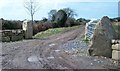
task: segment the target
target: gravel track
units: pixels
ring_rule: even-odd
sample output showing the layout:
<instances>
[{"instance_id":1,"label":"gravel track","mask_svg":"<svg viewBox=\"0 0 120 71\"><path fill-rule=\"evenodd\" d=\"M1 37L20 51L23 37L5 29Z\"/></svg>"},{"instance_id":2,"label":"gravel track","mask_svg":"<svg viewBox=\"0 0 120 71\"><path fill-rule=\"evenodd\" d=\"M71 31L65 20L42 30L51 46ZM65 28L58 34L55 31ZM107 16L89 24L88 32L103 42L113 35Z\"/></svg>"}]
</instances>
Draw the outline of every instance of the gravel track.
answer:
<instances>
[{"instance_id":1,"label":"gravel track","mask_svg":"<svg viewBox=\"0 0 120 71\"><path fill-rule=\"evenodd\" d=\"M80 38L83 36L85 29L84 31L84 26L83 26L78 29L71 30L64 33L59 34L54 36L50 36L49 38L44 40L40 39L36 39L26 40L15 42L6 43L2 43L2 55L1 53L2 59L2 69L111 69L116 68L112 62L112 60L107 58L96 57L92 57L88 56L88 55L87 51L88 47L85 43L81 42L79 38Z\"/></svg>"}]
</instances>

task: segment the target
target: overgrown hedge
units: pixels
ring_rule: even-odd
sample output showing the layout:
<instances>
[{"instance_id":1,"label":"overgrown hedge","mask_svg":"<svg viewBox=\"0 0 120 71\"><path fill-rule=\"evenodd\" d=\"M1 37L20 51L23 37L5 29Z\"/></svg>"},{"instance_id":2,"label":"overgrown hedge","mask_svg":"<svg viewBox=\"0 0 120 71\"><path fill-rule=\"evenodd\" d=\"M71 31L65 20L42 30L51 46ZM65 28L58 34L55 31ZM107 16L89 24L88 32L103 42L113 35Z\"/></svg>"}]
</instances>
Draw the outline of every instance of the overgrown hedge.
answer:
<instances>
[{"instance_id":1,"label":"overgrown hedge","mask_svg":"<svg viewBox=\"0 0 120 71\"><path fill-rule=\"evenodd\" d=\"M33 33L34 35L38 33L39 32L44 31L50 28L57 28L61 26L58 26L58 23L54 21L49 21L46 19L42 19L44 20L36 20L34 24L33 25ZM2 19L2 30L13 30L22 29L22 25L23 21L17 20L6 20ZM78 19L78 20L73 19L75 18L68 18L62 27L71 27L76 25L80 25L84 23L85 24L83 21Z\"/></svg>"},{"instance_id":2,"label":"overgrown hedge","mask_svg":"<svg viewBox=\"0 0 120 71\"><path fill-rule=\"evenodd\" d=\"M22 29L22 21L16 20L18 21L12 20L2 20L2 30L11 30L15 29L13 30L18 29Z\"/></svg>"}]
</instances>

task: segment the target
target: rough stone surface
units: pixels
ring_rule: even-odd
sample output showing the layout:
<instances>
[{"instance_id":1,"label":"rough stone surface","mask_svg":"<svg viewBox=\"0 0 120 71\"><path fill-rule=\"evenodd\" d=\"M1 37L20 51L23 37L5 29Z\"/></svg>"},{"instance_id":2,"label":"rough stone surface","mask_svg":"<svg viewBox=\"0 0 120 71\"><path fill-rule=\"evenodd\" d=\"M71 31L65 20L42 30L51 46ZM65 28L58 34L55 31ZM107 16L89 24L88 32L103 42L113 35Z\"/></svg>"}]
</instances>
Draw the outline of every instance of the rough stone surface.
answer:
<instances>
[{"instance_id":1,"label":"rough stone surface","mask_svg":"<svg viewBox=\"0 0 120 71\"><path fill-rule=\"evenodd\" d=\"M22 27L25 32L25 38L27 39L32 38L33 34L33 30L32 23L30 23L26 20L25 20L22 25L24 25Z\"/></svg>"},{"instance_id":2,"label":"rough stone surface","mask_svg":"<svg viewBox=\"0 0 120 71\"><path fill-rule=\"evenodd\" d=\"M119 40L115 40L114 43L114 45L112 45L112 59L115 61L113 62L119 66L120 66L120 47Z\"/></svg>"},{"instance_id":3,"label":"rough stone surface","mask_svg":"<svg viewBox=\"0 0 120 71\"><path fill-rule=\"evenodd\" d=\"M89 48L87 44L82 41L77 39L78 40L72 40L68 42L63 45L62 46L65 52L68 53L73 54L74 57L78 55L81 56L89 56L88 52L88 48Z\"/></svg>"},{"instance_id":4,"label":"rough stone surface","mask_svg":"<svg viewBox=\"0 0 120 71\"><path fill-rule=\"evenodd\" d=\"M115 40L115 39L111 41L113 45L118 44L120 44L120 40Z\"/></svg>"},{"instance_id":5,"label":"rough stone surface","mask_svg":"<svg viewBox=\"0 0 120 71\"><path fill-rule=\"evenodd\" d=\"M15 41L22 40L24 38L22 34L18 35L14 35L11 37L11 41Z\"/></svg>"},{"instance_id":6,"label":"rough stone surface","mask_svg":"<svg viewBox=\"0 0 120 71\"><path fill-rule=\"evenodd\" d=\"M112 49L115 50L116 50L120 51L120 44L115 44L117 45L112 45Z\"/></svg>"},{"instance_id":7,"label":"rough stone surface","mask_svg":"<svg viewBox=\"0 0 120 71\"><path fill-rule=\"evenodd\" d=\"M120 60L120 51L114 50L112 52L112 59L119 60Z\"/></svg>"},{"instance_id":8,"label":"rough stone surface","mask_svg":"<svg viewBox=\"0 0 120 71\"><path fill-rule=\"evenodd\" d=\"M24 34L23 30L1 30L0 34L3 34L0 36L2 36L0 40L0 41L5 42L16 41L24 39Z\"/></svg>"},{"instance_id":9,"label":"rough stone surface","mask_svg":"<svg viewBox=\"0 0 120 71\"><path fill-rule=\"evenodd\" d=\"M2 37L1 41L4 42L9 42L10 41L10 37L6 36L7 37Z\"/></svg>"},{"instance_id":10,"label":"rough stone surface","mask_svg":"<svg viewBox=\"0 0 120 71\"><path fill-rule=\"evenodd\" d=\"M99 56L112 57L112 47L111 40L116 38L116 35L111 22L109 18L106 16L104 16L98 23L96 26L95 32L94 32L92 40L92 43L90 47L89 52L90 55Z\"/></svg>"}]
</instances>

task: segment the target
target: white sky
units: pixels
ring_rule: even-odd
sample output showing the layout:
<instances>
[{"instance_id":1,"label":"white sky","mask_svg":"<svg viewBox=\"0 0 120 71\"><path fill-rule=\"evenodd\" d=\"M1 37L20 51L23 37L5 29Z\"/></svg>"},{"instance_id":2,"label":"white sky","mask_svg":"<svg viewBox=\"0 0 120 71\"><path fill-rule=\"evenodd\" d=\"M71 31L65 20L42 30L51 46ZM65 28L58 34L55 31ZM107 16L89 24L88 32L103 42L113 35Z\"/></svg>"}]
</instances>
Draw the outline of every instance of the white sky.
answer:
<instances>
[{"instance_id":1,"label":"white sky","mask_svg":"<svg viewBox=\"0 0 120 71\"><path fill-rule=\"evenodd\" d=\"M25 17L24 15L22 18L25 19L23 18L28 18L29 20L29 15L27 14L25 9L23 5L26 0L0 0L0 19L1 17L6 18L8 16L15 16L19 19L21 14L22 16L24 12ZM61 8L63 3L67 3L78 2L117 2L120 0L36 0L39 2L40 8L42 10L46 10L48 13L48 6L50 9L50 11L52 7L54 9L59 8L57 9ZM43 15L47 16L44 14L43 14ZM40 11L43 12L44 12L44 11Z\"/></svg>"}]
</instances>

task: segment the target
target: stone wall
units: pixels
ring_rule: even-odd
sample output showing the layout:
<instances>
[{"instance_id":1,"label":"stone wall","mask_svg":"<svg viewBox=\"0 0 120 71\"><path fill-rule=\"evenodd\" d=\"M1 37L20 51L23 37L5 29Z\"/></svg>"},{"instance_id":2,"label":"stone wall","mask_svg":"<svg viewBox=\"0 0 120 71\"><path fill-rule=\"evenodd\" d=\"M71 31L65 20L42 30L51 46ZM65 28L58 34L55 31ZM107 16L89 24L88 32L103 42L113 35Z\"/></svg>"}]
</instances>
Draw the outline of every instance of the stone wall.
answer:
<instances>
[{"instance_id":1,"label":"stone wall","mask_svg":"<svg viewBox=\"0 0 120 71\"><path fill-rule=\"evenodd\" d=\"M119 65L120 65L120 40L116 40L114 44L113 42L112 49L112 58L115 62L116 63Z\"/></svg>"},{"instance_id":2,"label":"stone wall","mask_svg":"<svg viewBox=\"0 0 120 71\"><path fill-rule=\"evenodd\" d=\"M24 39L24 31L22 30L0 30L0 33L2 33L2 39L1 37L0 41L5 42L16 41Z\"/></svg>"},{"instance_id":3,"label":"stone wall","mask_svg":"<svg viewBox=\"0 0 120 71\"><path fill-rule=\"evenodd\" d=\"M33 30L32 23L30 23L30 21L25 20L22 24L22 29L20 30L21 29L15 30L0 30L0 35L2 38L0 38L0 41L5 42L16 41L21 40L25 38L26 39L31 39L33 35ZM2 25L2 21L0 21L0 25ZM1 36L1 35L2 35L3 36Z\"/></svg>"}]
</instances>

